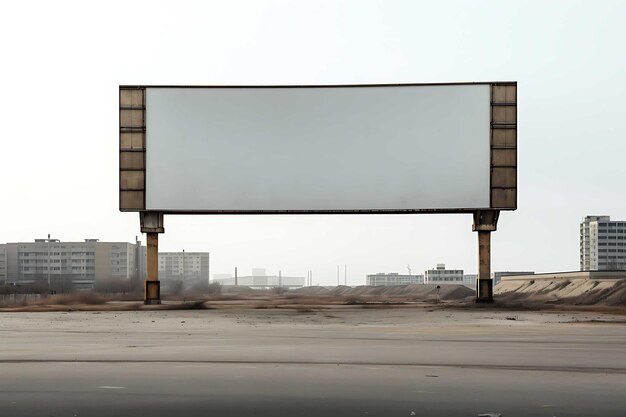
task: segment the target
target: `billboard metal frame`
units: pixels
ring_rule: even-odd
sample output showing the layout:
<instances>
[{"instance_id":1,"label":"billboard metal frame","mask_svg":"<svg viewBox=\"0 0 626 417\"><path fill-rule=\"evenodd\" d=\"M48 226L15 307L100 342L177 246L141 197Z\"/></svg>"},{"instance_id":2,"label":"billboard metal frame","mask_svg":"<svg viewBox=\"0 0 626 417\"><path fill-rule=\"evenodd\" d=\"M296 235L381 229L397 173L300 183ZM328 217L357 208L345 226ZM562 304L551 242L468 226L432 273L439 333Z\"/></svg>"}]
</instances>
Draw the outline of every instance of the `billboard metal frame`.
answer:
<instances>
[{"instance_id":1,"label":"billboard metal frame","mask_svg":"<svg viewBox=\"0 0 626 417\"><path fill-rule=\"evenodd\" d=\"M468 85L491 85L490 138L490 207L471 207L455 209L362 209L340 210L158 210L166 214L254 215L267 214L406 214L429 213L473 213L479 210L515 210L517 206L517 81L499 81L497 82L485 82L378 84L297 85L216 85L212 86L172 85L119 85L119 209L123 212L136 212L149 211L146 206L146 89L164 88L219 89L292 89L363 88Z\"/></svg>"}]
</instances>

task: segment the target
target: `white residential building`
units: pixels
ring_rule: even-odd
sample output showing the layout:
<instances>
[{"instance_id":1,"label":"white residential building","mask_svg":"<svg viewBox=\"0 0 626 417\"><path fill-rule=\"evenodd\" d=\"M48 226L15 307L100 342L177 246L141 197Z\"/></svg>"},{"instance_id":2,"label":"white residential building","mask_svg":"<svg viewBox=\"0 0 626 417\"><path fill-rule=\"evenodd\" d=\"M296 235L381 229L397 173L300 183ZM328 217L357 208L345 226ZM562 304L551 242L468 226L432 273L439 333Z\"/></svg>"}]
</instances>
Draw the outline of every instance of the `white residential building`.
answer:
<instances>
[{"instance_id":1,"label":"white residential building","mask_svg":"<svg viewBox=\"0 0 626 417\"><path fill-rule=\"evenodd\" d=\"M366 285L375 286L393 286L397 285L420 284L424 283L424 275L414 275L394 273L378 273L376 274L370 274L366 276Z\"/></svg>"},{"instance_id":2,"label":"white residential building","mask_svg":"<svg viewBox=\"0 0 626 417\"><path fill-rule=\"evenodd\" d=\"M609 216L586 216L580 224L580 271L587 271L612 270L622 270L626 269L626 221L611 221Z\"/></svg>"},{"instance_id":3,"label":"white residential building","mask_svg":"<svg viewBox=\"0 0 626 417\"><path fill-rule=\"evenodd\" d=\"M445 264L437 264L437 268L425 271L425 283L430 284L457 284L462 285L464 282L464 270L448 270L445 268Z\"/></svg>"},{"instance_id":4,"label":"white residential building","mask_svg":"<svg viewBox=\"0 0 626 417\"><path fill-rule=\"evenodd\" d=\"M186 287L192 286L197 283L209 283L210 256L208 252L184 252L159 252L158 257L159 280L165 288L179 283Z\"/></svg>"}]
</instances>

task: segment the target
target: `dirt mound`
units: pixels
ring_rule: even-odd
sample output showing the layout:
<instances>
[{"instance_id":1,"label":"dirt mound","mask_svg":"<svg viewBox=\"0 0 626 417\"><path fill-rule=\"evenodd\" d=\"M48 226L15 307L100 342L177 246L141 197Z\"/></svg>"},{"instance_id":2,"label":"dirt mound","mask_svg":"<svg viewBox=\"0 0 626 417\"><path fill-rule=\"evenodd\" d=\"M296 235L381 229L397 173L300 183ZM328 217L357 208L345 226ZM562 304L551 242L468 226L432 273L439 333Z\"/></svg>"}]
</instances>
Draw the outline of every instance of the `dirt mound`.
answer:
<instances>
[{"instance_id":1,"label":"dirt mound","mask_svg":"<svg viewBox=\"0 0 626 417\"><path fill-rule=\"evenodd\" d=\"M606 305L613 306L626 306L626 279L622 280L614 285L612 293L606 296L605 301Z\"/></svg>"},{"instance_id":2,"label":"dirt mound","mask_svg":"<svg viewBox=\"0 0 626 417\"><path fill-rule=\"evenodd\" d=\"M339 286L328 289L321 287L306 287L292 291L297 294L316 295L325 295L335 297L373 299L378 298L386 300L391 299L403 299L415 301L427 301L436 299L438 292L441 300L462 300L475 295L473 290L461 285L440 285L439 291L436 284L409 284L411 285L388 286L359 286L355 287Z\"/></svg>"},{"instance_id":3,"label":"dirt mound","mask_svg":"<svg viewBox=\"0 0 626 417\"><path fill-rule=\"evenodd\" d=\"M507 303L517 303L532 304L537 303L594 306L626 306L626 279L610 280L577 279L573 280L553 279L539 279L535 280L509 280L500 282L494 289L498 302Z\"/></svg>"},{"instance_id":4,"label":"dirt mound","mask_svg":"<svg viewBox=\"0 0 626 417\"><path fill-rule=\"evenodd\" d=\"M331 291L325 287L319 286L312 286L310 287L305 287L292 291L297 294L308 295L328 295Z\"/></svg>"},{"instance_id":5,"label":"dirt mound","mask_svg":"<svg viewBox=\"0 0 626 417\"><path fill-rule=\"evenodd\" d=\"M474 290L462 285L458 285L450 286L452 285L442 286L441 298L448 300L458 300L465 299L469 297L475 297L475 292Z\"/></svg>"}]
</instances>

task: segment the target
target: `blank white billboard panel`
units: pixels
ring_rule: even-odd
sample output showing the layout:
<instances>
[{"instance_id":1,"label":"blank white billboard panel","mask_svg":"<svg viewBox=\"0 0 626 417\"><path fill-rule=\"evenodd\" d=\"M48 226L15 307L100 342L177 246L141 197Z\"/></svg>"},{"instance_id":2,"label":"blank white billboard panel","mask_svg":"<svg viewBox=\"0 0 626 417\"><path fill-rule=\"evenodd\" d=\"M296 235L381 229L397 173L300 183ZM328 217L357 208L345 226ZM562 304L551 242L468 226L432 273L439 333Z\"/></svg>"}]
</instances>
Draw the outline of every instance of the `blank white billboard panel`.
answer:
<instances>
[{"instance_id":1,"label":"blank white billboard panel","mask_svg":"<svg viewBox=\"0 0 626 417\"><path fill-rule=\"evenodd\" d=\"M145 210L182 212L299 211L477 209L490 207L490 85L486 84L451 85L333 87L238 87L212 88L146 87L145 104Z\"/></svg>"}]
</instances>

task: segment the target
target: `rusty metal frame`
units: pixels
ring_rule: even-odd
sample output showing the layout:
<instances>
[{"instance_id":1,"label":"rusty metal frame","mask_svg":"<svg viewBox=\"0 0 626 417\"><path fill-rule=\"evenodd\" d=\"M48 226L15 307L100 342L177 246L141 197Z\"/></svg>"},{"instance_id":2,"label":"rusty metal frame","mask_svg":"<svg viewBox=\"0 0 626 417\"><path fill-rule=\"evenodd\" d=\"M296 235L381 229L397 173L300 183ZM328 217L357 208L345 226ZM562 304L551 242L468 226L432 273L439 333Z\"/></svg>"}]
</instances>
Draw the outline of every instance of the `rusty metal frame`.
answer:
<instances>
[{"instance_id":1,"label":"rusty metal frame","mask_svg":"<svg viewBox=\"0 0 626 417\"><path fill-rule=\"evenodd\" d=\"M151 211L146 209L146 148L147 142L146 121L146 88L210 88L214 89L253 88L311 88L392 87L466 85L491 85L490 116L490 207L480 207L456 209L365 209L341 210L155 210L165 214L211 214L218 215L301 214L400 214L473 213L480 210L515 210L517 206L517 81L501 81L495 82L420 83L388 84L311 85L212 85L199 86L193 85L120 85L119 119L120 123L120 148L119 209L123 212L132 212ZM143 171L143 186L142 190L122 188L122 172L134 171ZM132 132L143 133L143 149L134 149L122 148L122 133ZM122 111L143 110L143 127L122 126ZM126 168L122 169L122 153L141 152L143 156L143 167L139 169ZM122 105L122 91L142 90L142 106L134 106ZM143 193L141 207L124 206L122 192L139 191ZM499 132L509 129L514 139L514 144L503 146L494 140L494 132ZM494 119L494 113L498 112L497 108L512 109L514 116L514 122L510 122ZM513 170L515 178L514 184L506 183L502 185L494 184L501 180L498 175L502 169ZM501 88L512 89L515 99L510 101L500 100L496 90ZM500 150L509 155L504 158L512 159L514 163L502 164L494 159L495 154L501 154ZM506 199L496 196L500 193L508 195Z\"/></svg>"}]
</instances>

